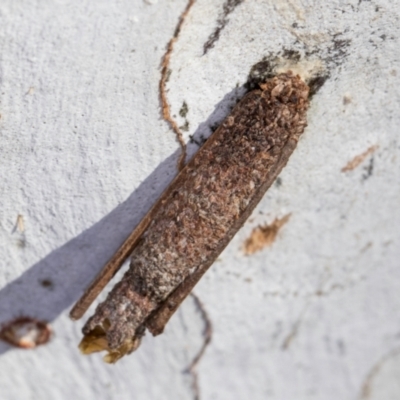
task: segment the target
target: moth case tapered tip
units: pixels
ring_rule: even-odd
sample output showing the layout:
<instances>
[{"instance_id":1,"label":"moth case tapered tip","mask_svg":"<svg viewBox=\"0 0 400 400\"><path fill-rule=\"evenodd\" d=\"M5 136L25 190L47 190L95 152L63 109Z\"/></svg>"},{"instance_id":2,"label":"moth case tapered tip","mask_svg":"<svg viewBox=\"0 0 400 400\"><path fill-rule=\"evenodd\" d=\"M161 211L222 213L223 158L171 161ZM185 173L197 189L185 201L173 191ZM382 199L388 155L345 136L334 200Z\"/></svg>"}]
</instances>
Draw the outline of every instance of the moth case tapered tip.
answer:
<instances>
[{"instance_id":1,"label":"moth case tapered tip","mask_svg":"<svg viewBox=\"0 0 400 400\"><path fill-rule=\"evenodd\" d=\"M100 326L96 326L93 330L86 334L85 334L83 338L78 346L82 354L87 355L98 352L107 351L107 354L103 357L103 361L107 363L112 364L116 363L119 359L126 355L131 353L136 350L139 346L141 341L139 337L134 337L126 340L123 344L116 349L111 349L108 343L106 330L108 329Z\"/></svg>"}]
</instances>

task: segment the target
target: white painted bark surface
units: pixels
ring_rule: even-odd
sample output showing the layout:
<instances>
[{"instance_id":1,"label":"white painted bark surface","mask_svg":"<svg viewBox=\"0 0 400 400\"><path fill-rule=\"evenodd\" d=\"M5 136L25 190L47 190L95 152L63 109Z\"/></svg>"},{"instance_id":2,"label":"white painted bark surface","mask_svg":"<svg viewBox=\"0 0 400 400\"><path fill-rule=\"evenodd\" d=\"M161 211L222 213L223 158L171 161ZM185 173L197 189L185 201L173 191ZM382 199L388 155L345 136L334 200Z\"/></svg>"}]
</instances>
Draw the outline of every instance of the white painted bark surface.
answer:
<instances>
[{"instance_id":1,"label":"white painted bark surface","mask_svg":"<svg viewBox=\"0 0 400 400\"><path fill-rule=\"evenodd\" d=\"M189 134L209 135L211 125L222 119L233 100L236 86L245 84L250 68L265 56L278 55L285 49L310 52L321 59L331 75L311 103L308 128L281 176L281 185L272 187L249 220L195 290L213 322L212 342L197 367L201 399L342 399L400 399L400 138L400 41L399 6L387 0L322 2L309 0L246 0L235 8L214 47L203 56L203 45L214 30L222 13L224 0L198 0L191 10L172 54L168 97L180 126L186 121L178 115L184 100L188 105ZM190 297L159 338L146 337L140 349L114 366L103 364L99 355L82 357L77 350L82 323L68 320L69 308L174 176L179 149L173 132L161 116L159 97L160 62L186 1L98 0L39 1L3 0L0 6L0 141L1 145L0 272L0 323L23 314L51 321L55 334L52 342L33 351L22 351L0 343L0 398L5 400L38 399L194 399L193 376L184 371L202 345L204 322ZM242 255L241 246L254 227L289 213L293 214L272 246L250 257ZM345 173L340 171L350 160L374 145L380 146L355 169ZM24 218L24 233L16 225L18 214ZM40 284L45 278L53 283L49 289Z\"/></svg>"}]
</instances>

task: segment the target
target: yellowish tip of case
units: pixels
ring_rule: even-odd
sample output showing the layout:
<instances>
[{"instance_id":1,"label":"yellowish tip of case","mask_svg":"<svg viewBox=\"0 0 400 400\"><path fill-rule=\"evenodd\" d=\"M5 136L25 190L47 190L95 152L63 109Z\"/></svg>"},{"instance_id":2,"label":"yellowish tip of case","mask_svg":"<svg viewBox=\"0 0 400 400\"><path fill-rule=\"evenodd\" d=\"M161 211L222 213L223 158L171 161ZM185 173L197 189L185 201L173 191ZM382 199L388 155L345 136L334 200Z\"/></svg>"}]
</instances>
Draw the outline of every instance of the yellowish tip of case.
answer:
<instances>
[{"instance_id":1,"label":"yellowish tip of case","mask_svg":"<svg viewBox=\"0 0 400 400\"><path fill-rule=\"evenodd\" d=\"M109 348L105 330L102 327L98 326L89 333L85 335L79 345L79 348L82 353L86 355L102 351L107 351L107 354L103 358L104 362L113 364L114 363L124 356L131 353L139 347L140 343L140 339L135 337L131 339L126 340L119 348L115 349L111 349Z\"/></svg>"}]
</instances>

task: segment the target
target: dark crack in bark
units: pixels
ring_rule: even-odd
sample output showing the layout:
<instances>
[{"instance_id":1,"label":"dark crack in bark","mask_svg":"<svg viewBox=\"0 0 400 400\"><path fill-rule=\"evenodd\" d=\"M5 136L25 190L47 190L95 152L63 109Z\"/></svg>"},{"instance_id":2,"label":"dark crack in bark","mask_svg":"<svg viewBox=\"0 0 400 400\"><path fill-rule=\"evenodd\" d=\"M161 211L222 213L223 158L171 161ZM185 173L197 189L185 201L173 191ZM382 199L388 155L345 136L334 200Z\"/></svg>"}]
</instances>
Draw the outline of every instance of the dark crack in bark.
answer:
<instances>
[{"instance_id":1,"label":"dark crack in bark","mask_svg":"<svg viewBox=\"0 0 400 400\"><path fill-rule=\"evenodd\" d=\"M196 306L199 311L204 322L203 339L203 343L200 349L188 367L187 372L192 376L193 380L192 387L194 395L194 400L200 400L200 391L198 379L198 372L196 371L196 367L200 361L204 354L206 349L210 343L212 338L212 326L211 321L203 304L197 295L196 296L192 291L191 295L194 300Z\"/></svg>"},{"instance_id":2,"label":"dark crack in bark","mask_svg":"<svg viewBox=\"0 0 400 400\"><path fill-rule=\"evenodd\" d=\"M217 21L217 25L206 41L203 46L203 55L205 55L210 49L214 47L215 44L219 39L221 33L229 21L228 17L234 10L237 6L241 4L244 0L227 0L223 6L223 11Z\"/></svg>"}]
</instances>

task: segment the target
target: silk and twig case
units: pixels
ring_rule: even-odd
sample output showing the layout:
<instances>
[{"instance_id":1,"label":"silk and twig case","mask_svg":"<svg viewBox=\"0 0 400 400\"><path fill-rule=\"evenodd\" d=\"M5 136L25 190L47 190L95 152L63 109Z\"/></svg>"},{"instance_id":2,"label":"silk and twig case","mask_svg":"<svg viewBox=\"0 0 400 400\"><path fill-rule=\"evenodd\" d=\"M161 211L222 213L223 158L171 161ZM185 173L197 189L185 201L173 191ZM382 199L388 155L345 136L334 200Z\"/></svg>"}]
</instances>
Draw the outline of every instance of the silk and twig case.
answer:
<instances>
[{"instance_id":1,"label":"silk and twig case","mask_svg":"<svg viewBox=\"0 0 400 400\"><path fill-rule=\"evenodd\" d=\"M79 346L84 353L104 350L108 352L104 361L113 362L137 348L147 328L154 335L161 333L169 319L202 276L213 263L247 219L255 207L286 164L306 126L306 113L308 106L309 87L299 78L290 72L280 74L260 85L260 89L249 92L239 103L188 164L181 171L97 278L71 312L71 317L75 319L81 317L91 303L127 257L131 253L130 268L98 307L83 329L84 338Z\"/></svg>"}]
</instances>

